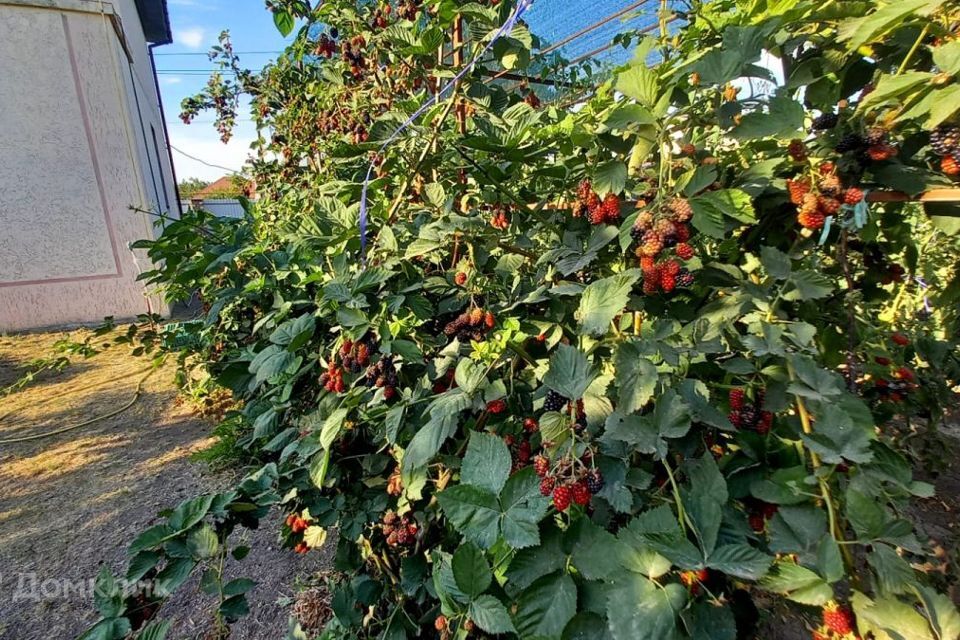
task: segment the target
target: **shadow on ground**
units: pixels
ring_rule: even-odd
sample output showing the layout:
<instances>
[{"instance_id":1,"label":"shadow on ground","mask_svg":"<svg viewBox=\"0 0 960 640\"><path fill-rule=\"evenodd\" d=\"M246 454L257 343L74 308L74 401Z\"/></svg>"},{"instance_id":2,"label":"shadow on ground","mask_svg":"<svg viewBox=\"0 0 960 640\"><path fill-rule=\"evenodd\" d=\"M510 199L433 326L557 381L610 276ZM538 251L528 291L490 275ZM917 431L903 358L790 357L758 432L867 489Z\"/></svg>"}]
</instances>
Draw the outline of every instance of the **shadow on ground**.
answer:
<instances>
[{"instance_id":1,"label":"shadow on ground","mask_svg":"<svg viewBox=\"0 0 960 640\"><path fill-rule=\"evenodd\" d=\"M48 438L0 445L0 640L37 640L74 638L96 618L89 584L104 565L116 572L125 566L127 545L140 531L158 522L157 513L187 498L228 487L236 474L209 472L205 466L190 461L190 454L208 445L211 427L177 404L170 367L149 376L137 401L122 413ZM100 355L0 399L0 441L46 434L116 412L133 400L137 384L148 369L148 360L131 358L121 346ZM262 640L282 638L287 624L287 609L276 602L282 595L292 595L295 579L320 569L323 561L317 554L305 561L278 547L276 522L269 522L257 531L234 534L248 537L253 551L238 567L228 566L229 577L249 576L260 584L250 595L252 614L236 626L232 639ZM195 581L163 607L162 616L174 620L171 639L202 637L209 627L211 600L198 595ZM37 334L0 340L0 376L8 377L34 358L50 356L53 343L65 334Z\"/></svg>"}]
</instances>

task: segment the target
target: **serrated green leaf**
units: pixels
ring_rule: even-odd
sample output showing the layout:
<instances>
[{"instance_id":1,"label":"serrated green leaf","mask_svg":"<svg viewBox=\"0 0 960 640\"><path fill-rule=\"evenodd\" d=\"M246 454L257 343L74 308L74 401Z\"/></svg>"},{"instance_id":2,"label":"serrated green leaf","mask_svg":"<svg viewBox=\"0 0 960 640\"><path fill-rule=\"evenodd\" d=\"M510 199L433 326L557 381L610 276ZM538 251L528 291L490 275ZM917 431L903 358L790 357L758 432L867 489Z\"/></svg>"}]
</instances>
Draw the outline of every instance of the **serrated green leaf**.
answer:
<instances>
[{"instance_id":1,"label":"serrated green leaf","mask_svg":"<svg viewBox=\"0 0 960 640\"><path fill-rule=\"evenodd\" d=\"M571 577L565 574L552 574L539 579L520 594L516 604L516 611L513 616L515 627L522 638L555 638L561 635L565 626L574 615L577 609L577 589Z\"/></svg>"},{"instance_id":2,"label":"serrated green leaf","mask_svg":"<svg viewBox=\"0 0 960 640\"><path fill-rule=\"evenodd\" d=\"M594 281L583 291L578 312L582 333L589 335L602 335L610 331L610 324L616 316L622 312L628 301L633 286L639 278L639 274L629 272Z\"/></svg>"},{"instance_id":3,"label":"serrated green leaf","mask_svg":"<svg viewBox=\"0 0 960 640\"><path fill-rule=\"evenodd\" d=\"M480 629L492 634L516 633L516 631L506 608L501 602L491 595L481 595L471 601L468 610L468 615Z\"/></svg>"},{"instance_id":4,"label":"serrated green leaf","mask_svg":"<svg viewBox=\"0 0 960 640\"><path fill-rule=\"evenodd\" d=\"M453 555L452 562L452 569L458 588L470 597L475 598L487 590L493 579L492 573L483 553L476 545L468 543L460 546Z\"/></svg>"},{"instance_id":5,"label":"serrated green leaf","mask_svg":"<svg viewBox=\"0 0 960 640\"><path fill-rule=\"evenodd\" d=\"M647 404L653 396L658 382L658 371L651 361L641 355L641 350L638 345L632 342L622 342L617 350L615 358L616 379L618 391L618 409L625 414L629 414L639 410Z\"/></svg>"},{"instance_id":6,"label":"serrated green leaf","mask_svg":"<svg viewBox=\"0 0 960 640\"><path fill-rule=\"evenodd\" d=\"M550 368L543 380L544 385L556 392L570 399L577 399L581 398L596 376L596 372L592 368L585 355L575 347L568 345L560 345L550 359Z\"/></svg>"},{"instance_id":7,"label":"serrated green leaf","mask_svg":"<svg viewBox=\"0 0 960 640\"><path fill-rule=\"evenodd\" d=\"M512 464L510 453L502 438L494 434L474 432L471 434L461 471L461 483L471 485L478 486L498 495L508 479Z\"/></svg>"},{"instance_id":8,"label":"serrated green leaf","mask_svg":"<svg viewBox=\"0 0 960 640\"><path fill-rule=\"evenodd\" d=\"M678 637L677 615L687 600L687 594L683 587L675 583L662 586L636 574L632 574L618 583L617 588L611 591L608 602L607 613L610 630L615 640L672 640Z\"/></svg>"}]
</instances>

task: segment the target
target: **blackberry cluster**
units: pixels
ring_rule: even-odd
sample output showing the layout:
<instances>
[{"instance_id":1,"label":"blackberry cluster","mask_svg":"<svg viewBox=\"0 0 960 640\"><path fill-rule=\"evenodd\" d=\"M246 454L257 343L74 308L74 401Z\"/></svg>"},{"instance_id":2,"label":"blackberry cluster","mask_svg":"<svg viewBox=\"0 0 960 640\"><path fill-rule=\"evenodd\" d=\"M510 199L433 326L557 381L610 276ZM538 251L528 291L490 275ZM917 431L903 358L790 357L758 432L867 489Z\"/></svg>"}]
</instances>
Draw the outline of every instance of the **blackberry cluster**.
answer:
<instances>
[{"instance_id":1,"label":"blackberry cluster","mask_svg":"<svg viewBox=\"0 0 960 640\"><path fill-rule=\"evenodd\" d=\"M774 517L778 510L778 506L758 499L750 499L746 505L748 509L748 521L752 530L758 533L762 533L766 527L766 522L770 519Z\"/></svg>"},{"instance_id":2,"label":"blackberry cluster","mask_svg":"<svg viewBox=\"0 0 960 640\"><path fill-rule=\"evenodd\" d=\"M813 120L810 128L814 131L828 130L836 127L839 121L839 116L834 113L824 113Z\"/></svg>"},{"instance_id":3,"label":"blackberry cluster","mask_svg":"<svg viewBox=\"0 0 960 640\"><path fill-rule=\"evenodd\" d=\"M399 17L405 20L416 20L421 8L420 3L413 0L406 0L406 2L401 2L398 7L397 10Z\"/></svg>"},{"instance_id":4,"label":"blackberry cluster","mask_svg":"<svg viewBox=\"0 0 960 640\"><path fill-rule=\"evenodd\" d=\"M844 187L836 173L833 163L823 163L819 169L821 176L814 186L809 178L788 179L787 184L790 200L798 209L798 221L805 229L816 230L823 227L826 217L836 215L844 204L853 205L863 199L863 192L855 187Z\"/></svg>"},{"instance_id":5,"label":"blackberry cluster","mask_svg":"<svg viewBox=\"0 0 960 640\"><path fill-rule=\"evenodd\" d=\"M346 389L344 378L344 369L331 358L326 371L319 377L319 383L326 391L334 393L343 393Z\"/></svg>"},{"instance_id":6,"label":"blackberry cluster","mask_svg":"<svg viewBox=\"0 0 960 640\"><path fill-rule=\"evenodd\" d=\"M771 412L762 410L764 391L758 391L755 402L748 403L743 389L732 389L729 394L729 402L731 410L728 418L732 425L739 430L753 430L762 435L768 434L772 426L773 416Z\"/></svg>"},{"instance_id":7,"label":"blackberry cluster","mask_svg":"<svg viewBox=\"0 0 960 640\"><path fill-rule=\"evenodd\" d=\"M524 102L534 109L540 108L542 104L540 99L535 92L531 90L525 95Z\"/></svg>"},{"instance_id":8,"label":"blackberry cluster","mask_svg":"<svg viewBox=\"0 0 960 640\"><path fill-rule=\"evenodd\" d=\"M495 325L495 317L493 313L479 308L474 308L459 316L444 327L444 334L451 338L456 337L462 341L467 340L482 341L486 335Z\"/></svg>"},{"instance_id":9,"label":"blackberry cluster","mask_svg":"<svg viewBox=\"0 0 960 640\"><path fill-rule=\"evenodd\" d=\"M533 447L528 435L519 439L511 435L506 435L504 441L510 450L512 462L512 472L515 472L528 466L533 456Z\"/></svg>"},{"instance_id":10,"label":"blackberry cluster","mask_svg":"<svg viewBox=\"0 0 960 640\"><path fill-rule=\"evenodd\" d=\"M368 368L365 377L365 382L368 387L381 388L384 390L384 398L388 400L392 399L397 394L398 376L392 358L385 356Z\"/></svg>"},{"instance_id":11,"label":"blackberry cluster","mask_svg":"<svg viewBox=\"0 0 960 640\"><path fill-rule=\"evenodd\" d=\"M331 58L335 53L337 49L337 44L335 39L325 33L320 36L314 51L315 55Z\"/></svg>"},{"instance_id":12,"label":"blackberry cluster","mask_svg":"<svg viewBox=\"0 0 960 640\"><path fill-rule=\"evenodd\" d=\"M384 514L381 527L388 545L392 547L409 546L415 543L418 530L418 526L408 513L401 517L391 510Z\"/></svg>"},{"instance_id":13,"label":"blackberry cluster","mask_svg":"<svg viewBox=\"0 0 960 640\"><path fill-rule=\"evenodd\" d=\"M544 496L552 496L554 504L558 511L564 512L574 503L585 508L590 503L592 496L600 492L605 485L605 481L600 470L589 466L590 462L579 461L580 468L570 460L561 460L555 465L551 465L550 461L543 456L537 456L534 461L534 468L537 474L541 478L540 487L540 493ZM587 460L589 456L585 456L583 460Z\"/></svg>"},{"instance_id":14,"label":"blackberry cluster","mask_svg":"<svg viewBox=\"0 0 960 640\"><path fill-rule=\"evenodd\" d=\"M621 203L619 197L614 194L608 194L602 201L594 190L589 180L584 180L578 185L577 202L574 206L573 213L574 217L581 217L586 216L589 222L594 225L598 225L606 223L615 224L619 221L621 213Z\"/></svg>"},{"instance_id":15,"label":"blackberry cluster","mask_svg":"<svg viewBox=\"0 0 960 640\"><path fill-rule=\"evenodd\" d=\"M374 29L383 29L387 27L389 23L389 17L392 11L392 6L388 3L381 7L378 8L373 12L371 26Z\"/></svg>"},{"instance_id":16,"label":"blackberry cluster","mask_svg":"<svg viewBox=\"0 0 960 640\"><path fill-rule=\"evenodd\" d=\"M350 64L350 72L354 79L359 79L364 73L368 65L364 50L367 44L363 36L359 34L348 40L342 40L340 44L341 54L344 60Z\"/></svg>"},{"instance_id":17,"label":"blackberry cluster","mask_svg":"<svg viewBox=\"0 0 960 640\"><path fill-rule=\"evenodd\" d=\"M946 175L953 176L960 175L960 127L952 125L940 125L932 131L930 137L931 145L935 153L941 157L940 165L942 170Z\"/></svg>"},{"instance_id":18,"label":"blackberry cluster","mask_svg":"<svg viewBox=\"0 0 960 640\"><path fill-rule=\"evenodd\" d=\"M551 412L561 411L569 402L569 399L552 390L549 390L546 395L544 405L544 411Z\"/></svg>"},{"instance_id":19,"label":"blackberry cluster","mask_svg":"<svg viewBox=\"0 0 960 640\"><path fill-rule=\"evenodd\" d=\"M370 364L371 356L377 348L375 341L369 336L366 336L355 343L348 339L341 346L340 353L343 368L353 373L359 373Z\"/></svg>"},{"instance_id":20,"label":"blackberry cluster","mask_svg":"<svg viewBox=\"0 0 960 640\"><path fill-rule=\"evenodd\" d=\"M689 243L691 232L688 222L693 218L693 208L687 200L677 197L662 207L655 210L644 208L639 211L631 232L632 237L640 243L634 252L640 260L640 266L643 273L643 291L650 296L659 292L670 293L678 286L678 278L683 270L677 260L670 258L657 263L658 259L665 249L672 247L677 258L684 261L692 259L696 252ZM691 281L687 270L683 281L688 287Z\"/></svg>"},{"instance_id":21,"label":"blackberry cluster","mask_svg":"<svg viewBox=\"0 0 960 640\"><path fill-rule=\"evenodd\" d=\"M490 223L493 228L500 230L504 230L510 227L510 219L508 215L509 210L507 206L499 204L492 209L492 213Z\"/></svg>"},{"instance_id":22,"label":"blackberry cluster","mask_svg":"<svg viewBox=\"0 0 960 640\"><path fill-rule=\"evenodd\" d=\"M835 151L840 154L851 152L857 152L862 150L867 145L863 137L855 133L844 135L835 147Z\"/></svg>"}]
</instances>

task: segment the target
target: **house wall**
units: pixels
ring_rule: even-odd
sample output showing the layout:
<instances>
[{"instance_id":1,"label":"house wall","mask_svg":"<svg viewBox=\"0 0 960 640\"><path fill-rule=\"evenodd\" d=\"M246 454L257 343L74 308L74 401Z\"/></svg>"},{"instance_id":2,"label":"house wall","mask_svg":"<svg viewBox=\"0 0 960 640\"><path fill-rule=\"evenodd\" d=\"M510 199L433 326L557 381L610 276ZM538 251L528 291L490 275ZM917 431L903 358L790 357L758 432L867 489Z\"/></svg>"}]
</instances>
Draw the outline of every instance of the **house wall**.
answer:
<instances>
[{"instance_id":1,"label":"house wall","mask_svg":"<svg viewBox=\"0 0 960 640\"><path fill-rule=\"evenodd\" d=\"M150 62L133 0L121 0L113 5L95 0L56 0L0 2L0 162L0 332L67 324L96 322L109 315L124 319L146 311L166 312L159 300L146 298L144 287L135 280L139 270L152 268L144 252L129 250L129 242L156 235L152 216L130 210L131 206L158 212L178 208ZM118 13L122 41L112 20L99 12ZM158 137L154 149L150 125Z\"/></svg>"}]
</instances>

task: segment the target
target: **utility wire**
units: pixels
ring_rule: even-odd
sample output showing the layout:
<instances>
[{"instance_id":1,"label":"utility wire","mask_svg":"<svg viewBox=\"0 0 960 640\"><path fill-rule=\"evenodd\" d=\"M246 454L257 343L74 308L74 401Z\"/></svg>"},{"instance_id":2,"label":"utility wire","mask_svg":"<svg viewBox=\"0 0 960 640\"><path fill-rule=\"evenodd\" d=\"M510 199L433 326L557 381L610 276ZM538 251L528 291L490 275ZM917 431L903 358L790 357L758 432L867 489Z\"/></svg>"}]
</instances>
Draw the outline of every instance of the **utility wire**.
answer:
<instances>
[{"instance_id":1,"label":"utility wire","mask_svg":"<svg viewBox=\"0 0 960 640\"><path fill-rule=\"evenodd\" d=\"M182 151L175 146L170 144L171 149L184 156L190 159L212 168L222 169L234 174L239 174L240 172L234 169L211 163L208 162Z\"/></svg>"}]
</instances>

